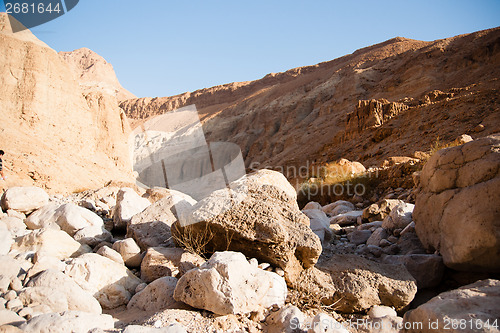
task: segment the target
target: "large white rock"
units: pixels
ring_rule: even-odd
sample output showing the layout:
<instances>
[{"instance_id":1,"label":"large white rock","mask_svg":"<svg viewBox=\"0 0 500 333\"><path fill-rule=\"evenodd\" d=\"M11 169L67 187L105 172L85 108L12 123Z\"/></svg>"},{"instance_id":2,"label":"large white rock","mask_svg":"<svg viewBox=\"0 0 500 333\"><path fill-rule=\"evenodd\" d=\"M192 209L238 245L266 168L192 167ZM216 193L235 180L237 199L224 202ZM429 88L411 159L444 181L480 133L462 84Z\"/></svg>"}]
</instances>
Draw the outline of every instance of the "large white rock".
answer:
<instances>
[{"instance_id":1,"label":"large white rock","mask_svg":"<svg viewBox=\"0 0 500 333\"><path fill-rule=\"evenodd\" d=\"M74 279L76 283L85 290L91 293L99 302L104 309L112 309L122 305L127 304L136 288L142 281L124 266L119 264L112 260L94 253L88 253L71 260L65 270L65 274Z\"/></svg>"},{"instance_id":2,"label":"large white rock","mask_svg":"<svg viewBox=\"0 0 500 333\"><path fill-rule=\"evenodd\" d=\"M398 228L402 229L412 222L412 215L415 205L408 203L403 202L398 204L397 206L392 209L388 216L384 218L382 226L385 229L389 230L393 230Z\"/></svg>"},{"instance_id":3,"label":"large white rock","mask_svg":"<svg viewBox=\"0 0 500 333\"><path fill-rule=\"evenodd\" d=\"M9 310L4 309L0 309L0 330L3 325L19 325L25 322L26 321L25 319L14 312Z\"/></svg>"},{"instance_id":4,"label":"large white rock","mask_svg":"<svg viewBox=\"0 0 500 333\"><path fill-rule=\"evenodd\" d=\"M71 203L69 203L61 206L57 209L56 214L57 218L56 222L62 230L66 231L69 235L73 236L77 232L82 229L93 226L102 227L103 225L103 221L101 217L89 210L76 205Z\"/></svg>"},{"instance_id":5,"label":"large white rock","mask_svg":"<svg viewBox=\"0 0 500 333\"><path fill-rule=\"evenodd\" d=\"M98 251L96 253L100 255L110 259L120 264L124 265L124 262L122 256L116 251L109 247L105 245L105 246L100 247Z\"/></svg>"},{"instance_id":6,"label":"large white rock","mask_svg":"<svg viewBox=\"0 0 500 333\"><path fill-rule=\"evenodd\" d=\"M59 230L59 226L55 226L56 224L58 208L62 205L60 204L52 202L38 209L32 213L25 219L25 223L28 228L33 230L43 228L53 227Z\"/></svg>"},{"instance_id":7,"label":"large white rock","mask_svg":"<svg viewBox=\"0 0 500 333\"><path fill-rule=\"evenodd\" d=\"M300 329L305 327L305 317L303 313L295 306L289 304L277 311L268 316L266 319L267 333L293 333L300 332Z\"/></svg>"},{"instance_id":8,"label":"large white rock","mask_svg":"<svg viewBox=\"0 0 500 333\"><path fill-rule=\"evenodd\" d=\"M74 234L73 238L80 243L88 245L94 247L98 244L102 242L110 242L112 239L112 234L103 226L91 226L81 229Z\"/></svg>"},{"instance_id":9,"label":"large white rock","mask_svg":"<svg viewBox=\"0 0 500 333\"><path fill-rule=\"evenodd\" d=\"M137 308L144 311L151 311L158 312L164 309L180 309L188 307L184 303L176 301L173 297L175 288L177 284L177 279L174 277L162 277L152 282L144 289L133 296L127 306L128 309Z\"/></svg>"},{"instance_id":10,"label":"large white rock","mask_svg":"<svg viewBox=\"0 0 500 333\"><path fill-rule=\"evenodd\" d=\"M80 254L92 251L88 246L83 245L76 241L64 231L52 229L39 229L33 231L30 233L21 237L17 238L12 246L12 249L20 252L29 252L31 251L36 252L40 255L46 255L60 259L64 259L80 255Z\"/></svg>"},{"instance_id":11,"label":"large white rock","mask_svg":"<svg viewBox=\"0 0 500 333\"><path fill-rule=\"evenodd\" d=\"M70 310L86 312L98 314L102 313L101 307L97 300L88 292L84 290L71 278L59 271L50 269L44 271L35 277L34 277L28 282L27 287L39 288L45 288L63 294L66 301L67 306L66 310ZM65 311L63 310L53 311L56 312ZM25 305L29 305L26 302Z\"/></svg>"},{"instance_id":12,"label":"large white rock","mask_svg":"<svg viewBox=\"0 0 500 333\"><path fill-rule=\"evenodd\" d=\"M330 220L326 214L320 209L306 209L301 211L310 219L310 227L313 232L320 238L322 242L331 238Z\"/></svg>"},{"instance_id":13,"label":"large white rock","mask_svg":"<svg viewBox=\"0 0 500 333\"><path fill-rule=\"evenodd\" d=\"M113 220L115 228L126 228L127 224L134 215L141 212L146 208L151 205L150 201L140 196L131 188L121 188L117 195L117 203L114 210Z\"/></svg>"},{"instance_id":14,"label":"large white rock","mask_svg":"<svg viewBox=\"0 0 500 333\"><path fill-rule=\"evenodd\" d=\"M142 258L141 254L141 250L134 240L133 238L125 238L127 239L117 241L113 244L112 248L119 253L122 257L125 264L130 267L140 267L141 265Z\"/></svg>"},{"instance_id":15,"label":"large white rock","mask_svg":"<svg viewBox=\"0 0 500 333\"><path fill-rule=\"evenodd\" d=\"M1 225L0 228L0 255L5 255L9 253L12 245L13 245L14 241L13 237L11 233L5 226L6 225Z\"/></svg>"},{"instance_id":16,"label":"large white rock","mask_svg":"<svg viewBox=\"0 0 500 333\"><path fill-rule=\"evenodd\" d=\"M479 281L469 285L464 286L460 288L442 293L413 310L406 313L404 317L405 325L409 327L405 332L412 333L451 332L449 333L482 332L500 332L499 326L500 302L500 281L489 279ZM423 323L422 327L418 329L418 323ZM427 324L433 322L433 326ZM495 323L496 327L490 326Z\"/></svg>"},{"instance_id":17,"label":"large white rock","mask_svg":"<svg viewBox=\"0 0 500 333\"><path fill-rule=\"evenodd\" d=\"M440 251L445 265L455 270L500 273L500 210L498 204L500 200L500 133L486 137L477 139L460 146L440 150L429 159L421 173L413 216L418 237L429 252Z\"/></svg>"},{"instance_id":18,"label":"large white rock","mask_svg":"<svg viewBox=\"0 0 500 333\"><path fill-rule=\"evenodd\" d=\"M334 202L324 206L322 209L325 213L332 217L336 215L355 210L355 206L350 202L342 200L338 200Z\"/></svg>"},{"instance_id":19,"label":"large white rock","mask_svg":"<svg viewBox=\"0 0 500 333\"><path fill-rule=\"evenodd\" d=\"M109 330L114 329L114 321L112 316L103 314L93 314L75 311L68 311L60 313L49 313L36 316L20 326L23 331L27 333L65 333L69 332L76 333L87 333L93 329Z\"/></svg>"},{"instance_id":20,"label":"large white rock","mask_svg":"<svg viewBox=\"0 0 500 333\"><path fill-rule=\"evenodd\" d=\"M27 233L26 229L26 225L24 224L23 220L17 217L12 217L8 216L0 219L0 225L4 225L11 233L14 237L18 237L23 235Z\"/></svg>"},{"instance_id":21,"label":"large white rock","mask_svg":"<svg viewBox=\"0 0 500 333\"><path fill-rule=\"evenodd\" d=\"M47 313L68 311L68 301L66 295L61 291L57 289L53 289L49 287L41 286L31 287L25 288L20 292L18 296L21 301L25 307L27 306L33 308L38 306L39 308L37 312Z\"/></svg>"},{"instance_id":22,"label":"large white rock","mask_svg":"<svg viewBox=\"0 0 500 333\"><path fill-rule=\"evenodd\" d=\"M48 194L42 189L38 187L12 187L7 189L3 195L1 204L4 210L12 209L24 213L28 213L33 211L47 204L49 199Z\"/></svg>"},{"instance_id":23,"label":"large white rock","mask_svg":"<svg viewBox=\"0 0 500 333\"><path fill-rule=\"evenodd\" d=\"M21 266L20 262L6 255L0 255L0 293L6 292L12 280L17 277L21 270Z\"/></svg>"},{"instance_id":24,"label":"large white rock","mask_svg":"<svg viewBox=\"0 0 500 333\"><path fill-rule=\"evenodd\" d=\"M285 280L275 273L264 271L249 264L244 255L237 252L216 252L204 265L189 271L180 278L174 293L174 298L194 307L208 310L220 315L235 314L243 314L269 307L275 304L282 306L286 300L287 290Z\"/></svg>"}]
</instances>

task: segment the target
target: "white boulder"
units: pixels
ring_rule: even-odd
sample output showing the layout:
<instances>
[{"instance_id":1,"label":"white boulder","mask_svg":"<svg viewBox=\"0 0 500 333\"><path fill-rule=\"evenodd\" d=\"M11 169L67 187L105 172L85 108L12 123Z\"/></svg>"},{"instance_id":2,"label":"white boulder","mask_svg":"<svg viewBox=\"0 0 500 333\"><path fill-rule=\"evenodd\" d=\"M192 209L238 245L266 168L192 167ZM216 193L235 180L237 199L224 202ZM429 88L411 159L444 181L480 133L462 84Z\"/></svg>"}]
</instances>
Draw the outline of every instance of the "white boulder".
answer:
<instances>
[{"instance_id":1,"label":"white boulder","mask_svg":"<svg viewBox=\"0 0 500 333\"><path fill-rule=\"evenodd\" d=\"M227 252L216 252L204 265L189 271L180 278L174 293L174 298L194 307L208 310L220 315L235 314L242 314L260 310L276 304L281 307L286 300L287 290L285 280L276 273L264 271L251 265L242 253L226 251Z\"/></svg>"},{"instance_id":2,"label":"white boulder","mask_svg":"<svg viewBox=\"0 0 500 333\"><path fill-rule=\"evenodd\" d=\"M126 228L128 223L134 215L140 213L146 208L151 205L150 201L140 196L131 188L121 188L117 195L117 203L115 207L114 212L113 219L115 228Z\"/></svg>"},{"instance_id":3,"label":"white boulder","mask_svg":"<svg viewBox=\"0 0 500 333\"><path fill-rule=\"evenodd\" d=\"M1 203L4 210L12 209L22 213L29 213L47 204L49 199L48 194L42 189L38 187L11 187L5 191L2 197Z\"/></svg>"}]
</instances>

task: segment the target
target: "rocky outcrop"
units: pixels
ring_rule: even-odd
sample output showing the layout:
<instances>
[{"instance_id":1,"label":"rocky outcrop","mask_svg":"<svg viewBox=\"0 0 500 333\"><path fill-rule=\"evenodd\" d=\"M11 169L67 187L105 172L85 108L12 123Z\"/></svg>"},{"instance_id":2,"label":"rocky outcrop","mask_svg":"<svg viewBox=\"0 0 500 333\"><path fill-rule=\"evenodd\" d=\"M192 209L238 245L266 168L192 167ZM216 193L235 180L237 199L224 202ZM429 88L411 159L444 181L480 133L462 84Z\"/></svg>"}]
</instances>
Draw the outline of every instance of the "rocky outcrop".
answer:
<instances>
[{"instance_id":1,"label":"rocky outcrop","mask_svg":"<svg viewBox=\"0 0 500 333\"><path fill-rule=\"evenodd\" d=\"M455 147L441 150L432 156L424 167L420 176L420 183L413 215L417 234L425 247L431 251L438 250L443 257L445 265L457 270L476 271L500 272L500 212L494 202L500 202L500 135L493 135Z\"/></svg>"},{"instance_id":2,"label":"rocky outcrop","mask_svg":"<svg viewBox=\"0 0 500 333\"><path fill-rule=\"evenodd\" d=\"M249 264L244 255L234 252L216 252L206 263L197 268L190 270L180 278L175 289L174 298L194 307L208 310L220 315L237 314L244 314L264 309L274 305L283 306L287 295L287 287L284 279L275 273L267 272Z\"/></svg>"},{"instance_id":3,"label":"rocky outcrop","mask_svg":"<svg viewBox=\"0 0 500 333\"><path fill-rule=\"evenodd\" d=\"M390 102L385 99L381 99L377 100L373 99L371 100L359 100L354 112L347 114L346 129L346 134L356 133L356 134L368 128L375 128L380 126L394 117L408 109L408 105L398 102Z\"/></svg>"},{"instance_id":4,"label":"rocky outcrop","mask_svg":"<svg viewBox=\"0 0 500 333\"><path fill-rule=\"evenodd\" d=\"M9 180L0 186L36 185L55 192L66 193L99 186L110 180L132 181L127 142L129 131L127 119L119 108L115 97L100 91L93 90L87 91L82 90L72 69L56 52L40 41L28 30L17 33L13 33L6 13L0 13L0 51L3 55L0 60L0 75L3 79L0 100L2 107L2 120L0 127L2 149L8 153L3 165L9 169Z\"/></svg>"},{"instance_id":5,"label":"rocky outcrop","mask_svg":"<svg viewBox=\"0 0 500 333\"><path fill-rule=\"evenodd\" d=\"M297 186L304 180L297 170L314 162L327 162L344 158L359 161L368 166L379 164L389 156L412 156L416 150L427 151L438 135L442 140L452 140L474 128L483 121L488 135L500 130L496 79L498 75L499 61L498 37L500 33L498 28L440 40L425 42L398 37L360 50L340 58L310 66L295 68L282 73L272 73L256 81L231 83L168 97L143 98L121 102L121 106L130 118L140 121L192 104L196 104L208 141L232 141L240 146L247 167L253 171L264 167L281 168L288 178L297 180ZM349 132L359 133L354 138L345 135L347 123Z\"/></svg>"},{"instance_id":6,"label":"rocky outcrop","mask_svg":"<svg viewBox=\"0 0 500 333\"><path fill-rule=\"evenodd\" d=\"M476 282L472 284L464 286L460 288L442 293L415 309L406 313L404 317L406 324L404 326L410 328L404 332L413 333L428 333L442 331L457 333L468 332L499 332L498 313L500 313L500 281L490 279Z\"/></svg>"},{"instance_id":7,"label":"rocky outcrop","mask_svg":"<svg viewBox=\"0 0 500 333\"><path fill-rule=\"evenodd\" d=\"M218 250L229 250L241 252L250 257L256 258L282 268L288 281L293 281L302 269L313 266L316 262L322 250L320 240L312 231L309 226L309 219L299 211L296 200L296 192L281 173L268 170L262 170L232 183L230 192L237 197L243 194L242 201L233 207L214 216L214 212L219 212L226 196L226 192L216 191L193 206L192 218L201 221L184 227L177 221L172 226L172 233L177 242L181 244L184 240L195 237L205 238L202 242L208 252L214 252Z\"/></svg>"},{"instance_id":8,"label":"rocky outcrop","mask_svg":"<svg viewBox=\"0 0 500 333\"><path fill-rule=\"evenodd\" d=\"M81 87L92 90L100 90L104 91L108 94L116 97L118 101L129 99L136 98L133 94L122 87L117 78L112 65L99 55L87 48L81 48L70 52L59 52L59 54L67 64L68 63L75 73L76 76Z\"/></svg>"}]
</instances>

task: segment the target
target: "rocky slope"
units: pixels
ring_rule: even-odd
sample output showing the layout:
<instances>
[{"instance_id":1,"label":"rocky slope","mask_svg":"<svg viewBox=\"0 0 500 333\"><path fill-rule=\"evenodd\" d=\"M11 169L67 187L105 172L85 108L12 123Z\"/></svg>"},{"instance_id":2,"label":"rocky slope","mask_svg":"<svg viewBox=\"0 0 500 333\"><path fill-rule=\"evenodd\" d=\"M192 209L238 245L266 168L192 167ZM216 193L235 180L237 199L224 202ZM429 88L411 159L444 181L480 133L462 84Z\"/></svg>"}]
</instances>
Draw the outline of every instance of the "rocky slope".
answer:
<instances>
[{"instance_id":1,"label":"rocky slope","mask_svg":"<svg viewBox=\"0 0 500 333\"><path fill-rule=\"evenodd\" d=\"M102 57L88 48L82 48L69 52L59 52L63 59L72 67L76 74L81 87L93 90L100 89L111 95L116 95L117 100L120 101L133 98L136 98L136 96L122 87L116 76L113 66Z\"/></svg>"},{"instance_id":2,"label":"rocky slope","mask_svg":"<svg viewBox=\"0 0 500 333\"><path fill-rule=\"evenodd\" d=\"M120 106L137 125L141 120L190 104L197 105L208 141L229 141L240 145L247 168L253 169L269 166L276 169L333 161L342 157L362 162L365 166L376 165L391 156L412 156L416 151L427 151L438 136L442 142L447 142L464 133L474 134L477 125L484 124L484 130L479 136L491 134L500 130L500 104L498 99L500 58L500 28L429 42L413 40L398 37L357 51L341 58L311 66L297 68L278 74L272 73L257 81L226 84L170 97L144 98L123 101ZM300 178L297 174L288 173L288 179ZM381 121L373 121L376 112L380 113Z\"/></svg>"},{"instance_id":3,"label":"rocky slope","mask_svg":"<svg viewBox=\"0 0 500 333\"><path fill-rule=\"evenodd\" d=\"M131 168L128 156L127 142L129 127L126 117L120 109L115 96L102 90L89 87L81 88L77 77L71 67L53 50L39 40L28 30L13 34L6 13L0 13L0 52L2 56L0 62L0 103L2 107L2 120L0 124L0 137L1 147L6 153L3 159L8 178L6 182L1 182L0 186L7 187L23 184L35 184L50 190L64 193L101 186L106 182L112 179L130 181Z\"/></svg>"}]
</instances>

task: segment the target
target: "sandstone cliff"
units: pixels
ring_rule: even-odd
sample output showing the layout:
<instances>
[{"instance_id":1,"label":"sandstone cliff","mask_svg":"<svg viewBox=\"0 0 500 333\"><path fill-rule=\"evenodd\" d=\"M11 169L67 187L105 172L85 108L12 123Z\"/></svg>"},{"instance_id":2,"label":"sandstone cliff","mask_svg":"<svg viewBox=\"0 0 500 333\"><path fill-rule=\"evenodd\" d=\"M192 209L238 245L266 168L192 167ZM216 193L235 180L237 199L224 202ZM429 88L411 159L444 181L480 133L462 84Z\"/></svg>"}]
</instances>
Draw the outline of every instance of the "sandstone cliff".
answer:
<instances>
[{"instance_id":1,"label":"sandstone cliff","mask_svg":"<svg viewBox=\"0 0 500 333\"><path fill-rule=\"evenodd\" d=\"M122 87L116 76L113 66L102 57L88 48L81 48L71 52L58 52L62 57L72 68L76 74L81 87L85 89L97 90L101 90L111 95L115 95L118 101L135 98L136 96Z\"/></svg>"},{"instance_id":2,"label":"sandstone cliff","mask_svg":"<svg viewBox=\"0 0 500 333\"><path fill-rule=\"evenodd\" d=\"M412 155L415 151L428 149L439 135L442 141L452 140L463 133L470 133L480 122L486 127L481 136L500 131L499 101L498 97L500 58L500 29L497 28L430 42L412 40L398 37L357 51L341 58L311 66L297 68L281 73L268 75L257 81L226 84L170 97L137 99L124 101L120 105L135 124L146 118L194 103L200 114L208 141L232 141L240 146L248 168L270 166L276 169L332 161L345 157L351 160L359 160L367 166L380 163L389 156Z\"/></svg>"},{"instance_id":3,"label":"sandstone cliff","mask_svg":"<svg viewBox=\"0 0 500 333\"><path fill-rule=\"evenodd\" d=\"M2 118L0 122L0 149L5 150L4 163L8 180L0 184L3 187L32 184L38 185L55 192L67 192L100 186L112 179L129 181L131 168L128 156L127 140L129 129L128 123L114 96L97 89L82 90L72 69L56 52L40 41L28 30L13 34L6 13L0 13L0 87L0 103L2 110Z\"/></svg>"}]
</instances>

